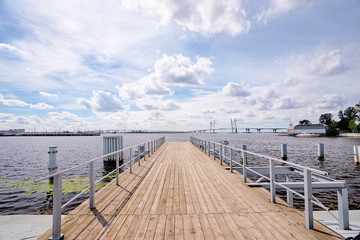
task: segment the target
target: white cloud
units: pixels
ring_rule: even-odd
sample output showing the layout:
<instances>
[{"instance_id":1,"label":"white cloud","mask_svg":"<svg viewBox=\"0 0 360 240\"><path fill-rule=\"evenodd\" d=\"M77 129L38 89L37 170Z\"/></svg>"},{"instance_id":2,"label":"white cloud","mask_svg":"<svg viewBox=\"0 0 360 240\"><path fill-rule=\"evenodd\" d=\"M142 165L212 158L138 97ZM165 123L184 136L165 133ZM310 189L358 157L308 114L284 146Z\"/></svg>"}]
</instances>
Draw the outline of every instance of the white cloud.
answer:
<instances>
[{"instance_id":1,"label":"white cloud","mask_svg":"<svg viewBox=\"0 0 360 240\"><path fill-rule=\"evenodd\" d=\"M226 95L224 96L237 97L246 97L251 95L251 93L245 88L243 84L240 84L232 82L228 82L222 89L222 94Z\"/></svg>"},{"instance_id":2,"label":"white cloud","mask_svg":"<svg viewBox=\"0 0 360 240\"><path fill-rule=\"evenodd\" d=\"M147 16L151 16L160 17L160 22L163 24L167 24L172 20L187 30L200 33L206 36L211 36L218 33L224 32L234 36L243 33L247 33L249 30L251 25L246 13L243 0L229 0L225 1L209 0L187 1L181 1L173 0L165 1L157 0L153 1L141 0L124 0L123 3L128 9L138 11Z\"/></svg>"},{"instance_id":3,"label":"white cloud","mask_svg":"<svg viewBox=\"0 0 360 240\"><path fill-rule=\"evenodd\" d=\"M302 101L302 99L298 99L285 97L281 97L281 98L275 100L274 103L273 108L276 109L290 109L299 108L305 105L304 104Z\"/></svg>"},{"instance_id":4,"label":"white cloud","mask_svg":"<svg viewBox=\"0 0 360 240\"><path fill-rule=\"evenodd\" d=\"M87 109L91 109L95 112L116 112L124 110L128 108L128 106L124 106L119 98L116 97L109 92L101 91L92 91L92 95L91 100L83 99L85 98L80 98L77 100L80 104L84 105Z\"/></svg>"},{"instance_id":5,"label":"white cloud","mask_svg":"<svg viewBox=\"0 0 360 240\"><path fill-rule=\"evenodd\" d=\"M28 107L36 109L51 109L54 107L45 103L39 103L35 104L27 103L21 100L15 99L5 99L0 93L0 104L2 104L6 106L24 107Z\"/></svg>"},{"instance_id":6,"label":"white cloud","mask_svg":"<svg viewBox=\"0 0 360 240\"><path fill-rule=\"evenodd\" d=\"M58 95L56 94L49 93L42 91L40 91L39 94L45 97L50 97L48 98L54 97L58 97Z\"/></svg>"},{"instance_id":7,"label":"white cloud","mask_svg":"<svg viewBox=\"0 0 360 240\"><path fill-rule=\"evenodd\" d=\"M5 99L1 94L0 96L0 104L2 104L6 106L10 106L23 107L30 105L29 104L21 100L15 99Z\"/></svg>"},{"instance_id":8,"label":"white cloud","mask_svg":"<svg viewBox=\"0 0 360 240\"><path fill-rule=\"evenodd\" d=\"M152 77L165 84L173 85L186 86L196 86L203 85L204 76L210 74L215 70L211 66L212 62L209 58L201 57L196 57L196 62L193 63L189 57L186 57L181 54L170 56L163 54L162 59L156 61L154 68L154 72Z\"/></svg>"},{"instance_id":9,"label":"white cloud","mask_svg":"<svg viewBox=\"0 0 360 240\"><path fill-rule=\"evenodd\" d=\"M36 104L29 104L29 107L35 109L53 109L54 107L45 103L38 103Z\"/></svg>"},{"instance_id":10,"label":"white cloud","mask_svg":"<svg viewBox=\"0 0 360 240\"><path fill-rule=\"evenodd\" d=\"M338 50L331 50L313 58L310 63L309 66L309 70L308 68L309 74L311 74L321 76L331 76L339 74L345 72L348 68L347 64L345 63L346 57L342 51Z\"/></svg>"},{"instance_id":11,"label":"white cloud","mask_svg":"<svg viewBox=\"0 0 360 240\"><path fill-rule=\"evenodd\" d=\"M175 103L174 101L170 100L163 102L161 107L160 109L164 111L174 111L180 109L180 106Z\"/></svg>"},{"instance_id":12,"label":"white cloud","mask_svg":"<svg viewBox=\"0 0 360 240\"><path fill-rule=\"evenodd\" d=\"M315 106L320 109L336 109L340 107L343 107L346 102L346 99L344 95L340 94L327 94L322 97L316 102Z\"/></svg>"},{"instance_id":13,"label":"white cloud","mask_svg":"<svg viewBox=\"0 0 360 240\"><path fill-rule=\"evenodd\" d=\"M270 5L268 9L264 10L259 14L256 17L258 21L259 22L263 21L266 24L269 19L279 16L278 15L286 13L297 8L310 7L313 5L314 0L271 0L271 1Z\"/></svg>"}]
</instances>

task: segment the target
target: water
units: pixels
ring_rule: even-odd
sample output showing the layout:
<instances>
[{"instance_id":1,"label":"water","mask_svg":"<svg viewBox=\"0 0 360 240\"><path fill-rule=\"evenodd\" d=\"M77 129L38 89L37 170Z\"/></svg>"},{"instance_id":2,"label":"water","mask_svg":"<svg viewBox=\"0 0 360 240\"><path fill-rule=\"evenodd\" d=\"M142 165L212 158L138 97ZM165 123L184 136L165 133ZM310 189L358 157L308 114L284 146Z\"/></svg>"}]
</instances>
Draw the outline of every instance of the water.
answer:
<instances>
[{"instance_id":1,"label":"water","mask_svg":"<svg viewBox=\"0 0 360 240\"><path fill-rule=\"evenodd\" d=\"M34 179L48 175L48 146L58 145L58 151L57 155L59 170L78 165L102 154L102 136L80 137L0 137L0 170L1 176L0 185L0 214L46 214L51 213L52 198L43 192L27 194L25 188L10 189L8 184L1 184L5 180L9 182L26 182L30 179ZM329 172L330 177L339 180L346 180L349 193L349 209L360 209L360 196L359 192L360 186L360 166L354 164L353 153L353 145L360 145L360 139L338 138L307 138L279 137L271 133L231 134L225 133L207 134L124 134L124 147L151 140L165 135L167 141L189 141L190 135L219 142L227 140L230 146L241 147L242 144L247 144L248 150L270 156L280 157L280 143L288 143L288 161L312 167ZM325 205L332 208L336 207L337 199L336 191L327 191L320 194L314 193ZM65 175L64 178L74 178L88 175L88 168L80 168ZM325 143L325 161L317 161L317 142ZM97 179L107 173L102 160L96 162ZM64 214L88 198L86 193L65 209ZM249 157L249 164L266 164L262 160ZM68 193L63 196L63 204L71 199L76 193ZM301 207L302 201L295 198L295 202Z\"/></svg>"}]
</instances>

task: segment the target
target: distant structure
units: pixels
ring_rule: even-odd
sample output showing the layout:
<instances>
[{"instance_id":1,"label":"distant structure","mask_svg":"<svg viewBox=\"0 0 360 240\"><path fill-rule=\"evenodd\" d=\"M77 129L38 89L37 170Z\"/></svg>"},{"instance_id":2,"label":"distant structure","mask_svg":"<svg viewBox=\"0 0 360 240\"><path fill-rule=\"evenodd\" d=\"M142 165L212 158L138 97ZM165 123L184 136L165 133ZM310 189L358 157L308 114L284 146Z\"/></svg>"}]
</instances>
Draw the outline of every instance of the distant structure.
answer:
<instances>
[{"instance_id":1,"label":"distant structure","mask_svg":"<svg viewBox=\"0 0 360 240\"><path fill-rule=\"evenodd\" d=\"M210 134L211 132L215 133L215 122L216 121L212 120L210 122Z\"/></svg>"},{"instance_id":2,"label":"distant structure","mask_svg":"<svg viewBox=\"0 0 360 240\"><path fill-rule=\"evenodd\" d=\"M235 117L234 119L230 119L231 123L232 134L233 133L237 133L238 132L237 125L237 120Z\"/></svg>"},{"instance_id":3,"label":"distant structure","mask_svg":"<svg viewBox=\"0 0 360 240\"><path fill-rule=\"evenodd\" d=\"M287 130L288 135L294 135L294 128L292 123L290 120L289 126Z\"/></svg>"},{"instance_id":4,"label":"distant structure","mask_svg":"<svg viewBox=\"0 0 360 240\"><path fill-rule=\"evenodd\" d=\"M294 128L294 133L295 135L300 134L320 134L320 136L326 136L328 128L328 126L324 124L310 124L306 125L296 125Z\"/></svg>"}]
</instances>

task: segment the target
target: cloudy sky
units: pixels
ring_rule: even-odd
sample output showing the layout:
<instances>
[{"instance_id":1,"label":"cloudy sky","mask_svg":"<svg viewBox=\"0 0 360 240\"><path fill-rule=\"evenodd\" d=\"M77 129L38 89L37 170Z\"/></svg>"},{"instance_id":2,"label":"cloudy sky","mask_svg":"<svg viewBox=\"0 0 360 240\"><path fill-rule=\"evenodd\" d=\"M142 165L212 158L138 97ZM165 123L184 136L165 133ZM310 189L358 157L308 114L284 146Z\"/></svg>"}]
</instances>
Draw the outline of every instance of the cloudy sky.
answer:
<instances>
[{"instance_id":1,"label":"cloudy sky","mask_svg":"<svg viewBox=\"0 0 360 240\"><path fill-rule=\"evenodd\" d=\"M320 114L330 112L336 116L339 110L360 102L360 2L356 0L223 0L200 0L196 1L160 0L54 1L0 0L0 129L24 128L28 131L49 131L109 129L188 130L208 128L211 120L216 121L216 127L230 127L230 118L237 118L238 127L287 127L290 120L296 123L300 120L307 119L314 123L318 122Z\"/></svg>"}]
</instances>

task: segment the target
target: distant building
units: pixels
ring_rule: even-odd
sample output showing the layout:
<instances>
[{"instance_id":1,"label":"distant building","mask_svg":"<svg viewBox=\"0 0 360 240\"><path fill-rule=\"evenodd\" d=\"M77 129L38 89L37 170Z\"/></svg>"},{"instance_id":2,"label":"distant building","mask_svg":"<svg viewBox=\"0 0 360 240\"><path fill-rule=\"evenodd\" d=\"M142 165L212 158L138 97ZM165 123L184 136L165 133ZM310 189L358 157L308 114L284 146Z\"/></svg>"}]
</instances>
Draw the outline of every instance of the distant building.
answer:
<instances>
[{"instance_id":1,"label":"distant building","mask_svg":"<svg viewBox=\"0 0 360 240\"><path fill-rule=\"evenodd\" d=\"M324 124L310 124L308 125L296 125L294 128L294 134L303 134L301 133L310 134L319 134L322 136L326 136L328 128L328 126Z\"/></svg>"}]
</instances>

